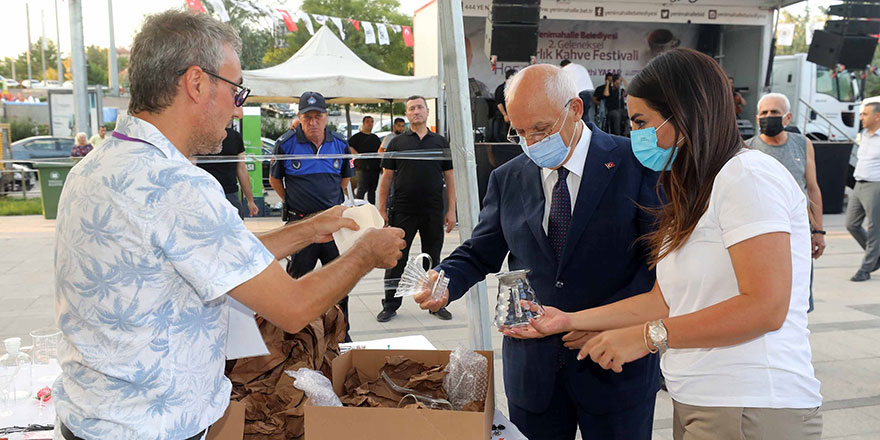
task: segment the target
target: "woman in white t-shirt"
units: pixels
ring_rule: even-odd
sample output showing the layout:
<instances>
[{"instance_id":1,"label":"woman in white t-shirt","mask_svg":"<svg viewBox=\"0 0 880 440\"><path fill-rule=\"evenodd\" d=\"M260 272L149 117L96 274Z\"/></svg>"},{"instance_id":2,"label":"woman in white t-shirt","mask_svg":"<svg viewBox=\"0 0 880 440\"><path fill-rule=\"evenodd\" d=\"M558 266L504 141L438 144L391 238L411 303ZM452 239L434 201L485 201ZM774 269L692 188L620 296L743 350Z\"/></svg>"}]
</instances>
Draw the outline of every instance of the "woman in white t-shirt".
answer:
<instances>
[{"instance_id":1,"label":"woman in white t-shirt","mask_svg":"<svg viewBox=\"0 0 880 440\"><path fill-rule=\"evenodd\" d=\"M659 350L662 354L661 367L674 404L673 431L674 439L820 439L822 430L820 385L812 369L807 324L811 249L805 196L788 171L774 159L758 151L746 149L735 125L735 109L725 73L712 58L689 49L674 49L655 58L630 82L628 107L632 126L632 151L644 166L661 172L660 183L668 203L658 211L658 229L643 239L652 251L651 265L656 267L657 281L650 292L597 308L569 314L547 306L545 315L524 328L505 330L509 336L526 338L573 331L562 339L580 349L579 359L590 358L602 367L621 373L627 363ZM584 331L599 333L591 338L582 336Z\"/></svg>"}]
</instances>

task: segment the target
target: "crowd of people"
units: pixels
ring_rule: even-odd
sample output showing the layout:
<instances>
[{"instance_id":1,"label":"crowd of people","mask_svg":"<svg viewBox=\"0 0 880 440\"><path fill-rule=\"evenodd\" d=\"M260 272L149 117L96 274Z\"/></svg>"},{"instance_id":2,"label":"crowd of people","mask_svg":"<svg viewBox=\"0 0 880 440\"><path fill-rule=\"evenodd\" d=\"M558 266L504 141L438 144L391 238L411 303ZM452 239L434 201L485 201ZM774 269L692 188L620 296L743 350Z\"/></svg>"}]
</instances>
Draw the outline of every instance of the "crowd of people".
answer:
<instances>
[{"instance_id":1,"label":"crowd of people","mask_svg":"<svg viewBox=\"0 0 880 440\"><path fill-rule=\"evenodd\" d=\"M287 332L295 332L338 303L348 320L348 292L372 268L385 269L385 297L377 321L392 320L402 301L393 296L416 234L432 260L431 278L443 271L450 285L441 299L432 299L427 288L414 297L417 304L440 319L452 319L446 307L506 262L510 270L525 270L545 313L527 326L503 329L503 377L511 422L528 438L571 440L579 429L583 438L650 439L661 375L673 401L673 436L677 439L820 439L822 431L821 396L811 361L807 314L812 308L812 261L826 249L813 145L804 136L784 130L791 121L790 104L783 95L767 94L757 104L758 136L744 142L737 128L737 106L745 104L716 60L691 49L672 49L657 56L628 83L613 73L595 90L585 68L539 64L506 75L499 111L510 127L508 139L524 152L491 173L482 211L471 237L441 260L442 239L456 226L456 194L451 160L407 160L400 155L415 151L449 152L449 140L428 128L429 107L422 95L406 99L406 120L394 120L392 135L382 141L372 133L373 118L364 116L360 132L347 141L328 129L325 95L311 90L300 95L298 122L275 143L275 154L316 157L274 161L269 184L284 202L282 227L263 234L253 234L243 225L239 188L244 193L251 216L256 213L243 161L190 163L194 156L242 157L241 139L228 123L239 117L249 90L242 83L239 37L232 28L203 14L170 11L148 17L134 40L130 63L131 101L115 132L70 171L59 205L56 245L56 315L64 339L59 357L63 373L53 387L61 438L199 438L221 417L229 401L230 383L223 373L229 302L238 301ZM847 211L847 227L866 252L854 282L868 279L880 262L880 104L865 106L856 188ZM352 249L340 255L331 237L339 228L359 229L341 207L353 176L358 178L357 196L374 202L388 227L368 230ZM351 162L341 157L350 152L385 154ZM474 82L470 92L490 95ZM276 262L287 260L286 274Z\"/></svg>"}]
</instances>

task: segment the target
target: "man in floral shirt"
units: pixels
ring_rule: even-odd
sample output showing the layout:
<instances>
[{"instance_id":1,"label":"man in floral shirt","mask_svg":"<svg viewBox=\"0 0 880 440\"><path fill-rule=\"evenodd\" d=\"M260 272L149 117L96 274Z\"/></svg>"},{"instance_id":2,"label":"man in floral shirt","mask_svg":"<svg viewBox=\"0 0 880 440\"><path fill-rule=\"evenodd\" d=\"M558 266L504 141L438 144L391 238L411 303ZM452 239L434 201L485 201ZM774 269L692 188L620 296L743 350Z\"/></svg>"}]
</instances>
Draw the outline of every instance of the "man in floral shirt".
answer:
<instances>
[{"instance_id":1,"label":"man in floral shirt","mask_svg":"<svg viewBox=\"0 0 880 440\"><path fill-rule=\"evenodd\" d=\"M404 245L401 229L368 230L351 250L326 267L294 281L276 261L311 243L329 241L340 227L357 228L355 222L341 217L343 207L336 207L302 222L257 236L249 232L213 177L190 162L189 157L219 151L229 119L239 117L249 89L243 88L239 57L241 42L232 28L209 17L174 10L148 17L133 44L129 69L132 95L128 115L120 117L114 137L71 169L61 197L56 232L56 320L64 335L59 354L63 372L54 385L57 419L55 437L66 439L199 439L223 414L229 402L231 383L223 376L230 296L289 332L296 332L343 298L359 278L375 267L394 267Z\"/></svg>"}]
</instances>

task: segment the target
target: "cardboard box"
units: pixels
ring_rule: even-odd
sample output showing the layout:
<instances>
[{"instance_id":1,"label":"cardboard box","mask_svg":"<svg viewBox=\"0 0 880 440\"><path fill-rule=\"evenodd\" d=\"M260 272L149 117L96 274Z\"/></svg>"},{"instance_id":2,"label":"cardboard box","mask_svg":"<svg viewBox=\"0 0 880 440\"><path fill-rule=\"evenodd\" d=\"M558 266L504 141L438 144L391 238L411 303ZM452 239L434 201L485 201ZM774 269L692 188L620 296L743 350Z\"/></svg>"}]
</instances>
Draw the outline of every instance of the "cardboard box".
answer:
<instances>
[{"instance_id":1,"label":"cardboard box","mask_svg":"<svg viewBox=\"0 0 880 440\"><path fill-rule=\"evenodd\" d=\"M494 372L492 351L477 351L488 359L488 385L484 412L382 408L305 406L305 440L347 439L408 440L489 439L494 413ZM332 382L337 395L344 394L343 385L347 374L354 366L372 377L378 377L379 370L385 363L386 356L404 356L428 365L444 365L448 362L450 351L422 350L352 350L336 358L332 364Z\"/></svg>"},{"instance_id":2,"label":"cardboard box","mask_svg":"<svg viewBox=\"0 0 880 440\"><path fill-rule=\"evenodd\" d=\"M246 405L241 402L231 401L226 411L223 416L211 426L205 440L239 440L243 439L244 433L245 413Z\"/></svg>"}]
</instances>

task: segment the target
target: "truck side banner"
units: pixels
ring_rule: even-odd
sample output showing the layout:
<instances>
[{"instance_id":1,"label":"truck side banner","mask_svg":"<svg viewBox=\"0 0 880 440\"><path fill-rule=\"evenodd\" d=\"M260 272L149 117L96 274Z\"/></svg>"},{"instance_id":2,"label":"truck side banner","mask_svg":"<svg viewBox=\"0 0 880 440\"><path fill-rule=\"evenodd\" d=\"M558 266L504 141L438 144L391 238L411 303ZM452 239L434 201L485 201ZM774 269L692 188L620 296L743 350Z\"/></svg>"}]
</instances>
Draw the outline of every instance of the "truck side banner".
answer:
<instances>
[{"instance_id":1,"label":"truck side banner","mask_svg":"<svg viewBox=\"0 0 880 440\"><path fill-rule=\"evenodd\" d=\"M698 35L697 26L672 23L601 22L564 20L541 20L539 27L539 37L537 55L537 62L558 65L564 58L588 68L595 87L604 84L605 73L620 73L628 80L638 73L653 57L665 50L676 47L695 47ZM484 19L466 17L465 22L465 35L470 39L474 56L469 72L471 76L483 82L493 91L503 80L505 71L509 68L523 68L527 63L498 63L495 72L491 70L483 49L485 29Z\"/></svg>"},{"instance_id":2,"label":"truck side banner","mask_svg":"<svg viewBox=\"0 0 880 440\"><path fill-rule=\"evenodd\" d=\"M541 18L557 19L603 21L632 21L670 23L765 25L772 15L772 11L754 6L737 6L735 1L730 1L729 5L673 4L657 1L655 5L648 1L636 3L632 2L593 2L542 0ZM487 17L491 8L492 0L462 0L464 17Z\"/></svg>"}]
</instances>

